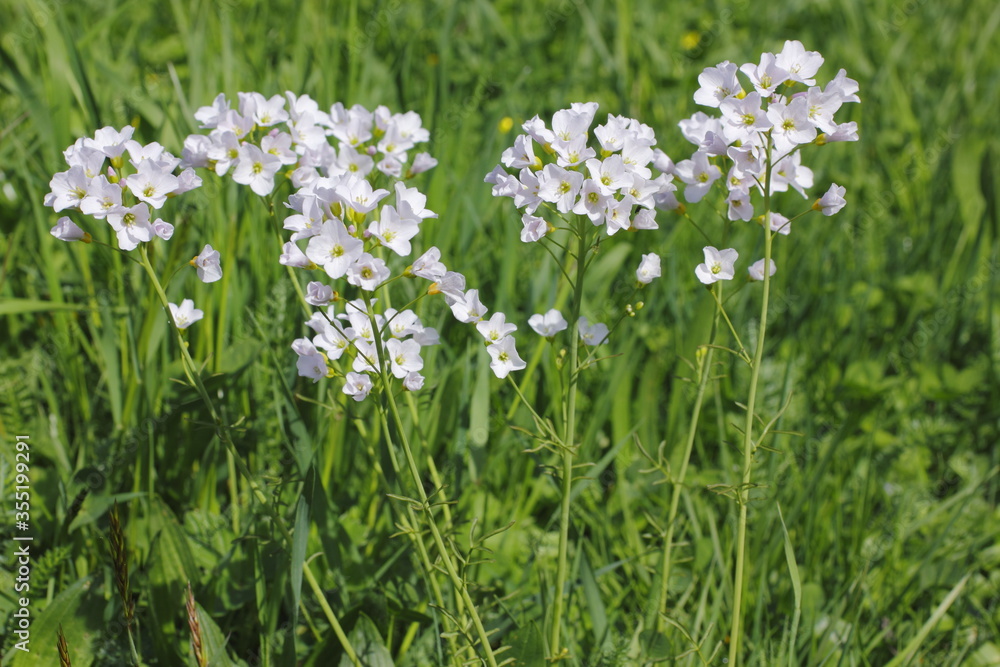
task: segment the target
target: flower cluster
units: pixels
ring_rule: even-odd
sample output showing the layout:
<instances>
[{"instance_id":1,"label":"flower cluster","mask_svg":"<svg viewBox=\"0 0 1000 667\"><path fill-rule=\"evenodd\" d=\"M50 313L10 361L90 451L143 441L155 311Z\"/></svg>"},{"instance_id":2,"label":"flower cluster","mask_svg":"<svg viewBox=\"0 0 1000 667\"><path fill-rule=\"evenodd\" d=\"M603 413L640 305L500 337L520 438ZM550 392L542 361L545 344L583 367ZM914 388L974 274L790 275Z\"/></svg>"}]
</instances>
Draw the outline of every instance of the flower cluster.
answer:
<instances>
[{"instance_id":1,"label":"flower cluster","mask_svg":"<svg viewBox=\"0 0 1000 667\"><path fill-rule=\"evenodd\" d=\"M859 140L855 122L837 123L833 116L844 103L859 102L857 82L849 79L843 69L824 87L817 86L814 77L824 60L818 52L807 51L799 41L786 41L780 54L764 53L758 64L750 63L739 66L728 61L705 69L699 77L700 88L694 95L695 103L720 110L716 117L700 112L679 123L683 136L698 147L690 158L665 168L684 184L684 197L688 203L698 202L708 193L716 181L723 180L727 189L728 219L750 221L755 213L751 198L752 191L763 192L769 178L769 194L794 189L807 198L806 190L813 186L813 172L801 162L800 146ZM697 277L705 284L733 277L732 264L737 255L721 256L716 248L706 247L706 263L696 269ZM844 206L844 188L833 184L828 192L812 206L826 215L833 215ZM770 221L771 231L787 235L790 230L790 219L772 212ZM763 277L763 263L750 268L751 279ZM745 90L737 74L742 72L749 84ZM718 162L729 163L725 179ZM768 270L773 275L775 267L772 260Z\"/></svg>"},{"instance_id":2,"label":"flower cluster","mask_svg":"<svg viewBox=\"0 0 1000 667\"><path fill-rule=\"evenodd\" d=\"M343 391L358 402L367 397L373 386L370 375L379 375L379 352L381 348L393 376L403 381L403 386L408 390L417 390L423 386L421 347L438 344L438 333L432 328L424 327L413 310L396 311L390 308L380 315L369 308L375 303L358 299L347 303L345 312L337 313L333 304L324 311L316 312L305 324L315 332L314 338L298 338L291 346L298 356L297 368L300 375L317 381L335 374L328 362L340 360L346 354L352 356L351 371L346 373ZM319 283L310 283L310 293L314 295L324 287Z\"/></svg>"},{"instance_id":3,"label":"flower cluster","mask_svg":"<svg viewBox=\"0 0 1000 667\"><path fill-rule=\"evenodd\" d=\"M516 207L523 210L521 240L526 243L539 242L557 228L542 215L566 219L570 215L580 216L612 236L620 231L652 230L658 228L654 209L671 210L678 208L671 171L674 162L657 147L653 129L635 119L609 114L605 123L594 128L591 142L591 130L598 103L576 103L553 114L550 129L537 115L521 125L524 132L515 138L513 146L503 152L500 163L483 180L493 185L492 195L512 198ZM528 324L540 335L550 339L569 325L557 310L533 315ZM599 345L607 339L608 327L601 323L590 324L584 316L577 323L577 331L586 345ZM660 257L654 253L646 253L635 273L638 287L660 276ZM536 215L543 207L548 213ZM658 171L655 177L650 165Z\"/></svg>"},{"instance_id":4,"label":"flower cluster","mask_svg":"<svg viewBox=\"0 0 1000 667\"><path fill-rule=\"evenodd\" d=\"M124 251L134 250L140 243L151 242L156 236L167 241L173 234L174 226L160 218L154 218L154 211L161 209L168 198L199 187L202 181L191 168L174 175L181 161L156 142L143 145L132 139L133 127L127 126L120 130L109 127L98 130L92 138L81 138L63 152L69 169L54 175L50 182L51 191L44 197L44 205L52 207L55 211L74 210L108 224L116 234L119 248ZM50 231L59 240L92 242L94 236L64 215Z\"/></svg>"},{"instance_id":5,"label":"flower cluster","mask_svg":"<svg viewBox=\"0 0 1000 667\"><path fill-rule=\"evenodd\" d=\"M603 224L609 237L621 230L657 229L653 208L676 209L675 187L669 168L674 165L663 152L655 148L654 130L634 119L609 115L606 123L593 128L598 147L590 147L590 128L598 107L597 103L572 103L571 108L558 111L553 115L551 130L537 115L522 125L524 131L502 155L501 162L484 180L493 185L493 195L513 198L516 208L523 209L521 241L535 243L555 228L535 212L543 205L561 215L574 214L585 216L596 226ZM651 163L660 172L655 178L649 167ZM504 167L517 171L517 175L509 174Z\"/></svg>"},{"instance_id":6,"label":"flower cluster","mask_svg":"<svg viewBox=\"0 0 1000 667\"><path fill-rule=\"evenodd\" d=\"M284 122L289 131L272 130L261 138L260 152L279 157L274 146L288 147L285 164L292 166L291 181L296 190L284 204L290 211L282 226L291 233L279 257L280 264L310 271L324 271L326 279L347 281L360 294L340 313L334 306L343 299L334 287L316 279L309 282L304 300L319 309L306 323L316 335L296 340L291 346L298 356L298 374L313 380L338 375L345 377L344 392L360 402L369 394L383 366L410 391L423 386L421 347L438 343L437 331L424 327L412 309L378 311L377 291L398 278L424 278L430 284L420 297L441 293L457 320L475 325L486 339L494 370L500 377L525 366L514 348L513 325L506 325L502 312L484 322L487 311L476 289L467 289L464 275L447 269L437 248L432 246L411 264L393 268L393 256L409 257L423 221L438 215L426 207L426 195L402 181L437 164L428 153L417 154L407 169L408 151L430 136L415 112L392 114L383 106L371 113L359 105L346 109L338 102L325 114L309 97L286 94L292 112L285 111L283 97L266 100L257 93L240 95L240 112L232 111L221 95L213 106L200 109L197 116L204 126L213 128L211 136L193 135L186 141L185 158L189 164L213 167L219 175L235 166L234 179L241 173L240 165L250 164L257 180L247 182L259 194L270 194L277 168L251 162L260 156L249 139L262 124ZM340 142L336 150L327 141L328 135ZM218 147L229 146L229 163ZM351 371L341 372L349 360Z\"/></svg>"},{"instance_id":7,"label":"flower cluster","mask_svg":"<svg viewBox=\"0 0 1000 667\"><path fill-rule=\"evenodd\" d=\"M249 186L257 195L266 196L274 190L276 173L286 167L294 187L303 187L319 178L351 174L364 178L374 170L394 178L408 177L429 169L438 163L426 153L417 153L407 168L409 153L416 145L429 139L429 132L421 126L420 116L413 111L395 115L382 105L372 112L359 105L346 109L338 102L326 113L307 95L298 96L291 92L269 98L257 92L238 93L238 109L232 109L224 94L219 94L211 105L199 108L195 115L202 128L212 130L208 136L196 134L186 137L183 154L184 165L211 168L221 177L231 171L234 182ZM337 146L331 144L330 137L336 140Z\"/></svg>"}]
</instances>

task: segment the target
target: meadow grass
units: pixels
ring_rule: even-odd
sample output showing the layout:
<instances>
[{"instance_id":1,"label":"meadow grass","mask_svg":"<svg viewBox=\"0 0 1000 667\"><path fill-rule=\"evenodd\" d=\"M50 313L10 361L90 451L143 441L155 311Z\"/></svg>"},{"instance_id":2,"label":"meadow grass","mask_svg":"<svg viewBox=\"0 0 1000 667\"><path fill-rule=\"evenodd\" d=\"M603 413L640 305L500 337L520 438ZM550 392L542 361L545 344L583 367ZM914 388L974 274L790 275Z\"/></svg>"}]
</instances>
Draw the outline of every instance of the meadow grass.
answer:
<instances>
[{"instance_id":1,"label":"meadow grass","mask_svg":"<svg viewBox=\"0 0 1000 667\"><path fill-rule=\"evenodd\" d=\"M342 648L302 576L305 559L366 665L444 665L450 645L412 542L396 534L405 509L386 492L417 493L386 457L376 405L351 403L330 380L315 385L296 376L289 342L303 334L303 314L283 269L266 205L228 181L211 178L180 205L175 238L158 248L176 266L208 243L227 249L224 282L207 286L181 277L167 292L194 299L207 316L186 334L209 391L270 508L258 503L197 392L186 384L176 342L143 270L107 249L58 242L47 233L57 217L40 204L67 145L105 125L136 124L138 136L179 153L184 137L197 129L192 113L220 92L307 93L326 107L337 101L420 112L440 166L416 179L439 218L424 223L424 233L491 305L520 321L568 300L544 255L524 253L516 214L481 181L514 137L499 130L500 119L543 118L575 101L598 101L604 113L632 115L655 128L660 146L678 162L692 152L675 125L698 109L691 99L701 69L727 59L742 64L795 38L823 54L825 79L842 67L861 85L860 144L828 146L807 156L818 182L847 185L848 207L835 218L807 218L779 246L758 412L767 420L787 403L775 436L757 459L751 496L744 648L745 665L1000 665L1000 514L997 510L1000 421L997 168L1000 95L999 9L985 0L972 0L959 9L922 2L765 3L513 2L62 2L3 3L0 135L1 314L0 437L4 504L12 501L14 435L30 433L32 446L32 653L15 651L13 568L3 570L4 664L55 665L60 624L74 665L129 664L130 652L108 539L113 500L118 500L136 608L135 646L146 664L193 664L189 616L195 618L212 664L327 665L343 660ZM748 371L732 356L716 353L674 531L674 557L666 618L655 615L671 475L678 470L696 389L695 350L709 339L715 307L693 275L704 239L684 220L663 213L651 246L611 243L593 264L587 296L590 312L620 312L621 282L645 251L663 256L663 277L640 293L645 306L616 333L602 362L581 376L579 470L572 503L573 537L563 640L574 665L721 664L727 650L737 505L721 491L738 482ZM532 420L507 385L493 378L477 336L429 305L420 314L448 343L426 355L428 387L405 398L401 410L429 491L442 486L455 505L436 509L450 539L470 556L463 572L500 656L524 665L546 665L545 625L552 602L559 523L558 461L524 435ZM538 365L518 379L535 410L559 423L559 375L550 370L555 348L524 337L522 355ZM743 339L750 342L760 294L744 288L726 306ZM750 247L753 231L732 224L719 232ZM294 543L284 542L271 514L294 527ZM704 209L697 222L721 230L720 218ZM776 209L801 207L794 194L777 199ZM476 538L515 523L472 552ZM664 454L658 472L641 451ZM5 538L5 568L16 546Z\"/></svg>"}]
</instances>

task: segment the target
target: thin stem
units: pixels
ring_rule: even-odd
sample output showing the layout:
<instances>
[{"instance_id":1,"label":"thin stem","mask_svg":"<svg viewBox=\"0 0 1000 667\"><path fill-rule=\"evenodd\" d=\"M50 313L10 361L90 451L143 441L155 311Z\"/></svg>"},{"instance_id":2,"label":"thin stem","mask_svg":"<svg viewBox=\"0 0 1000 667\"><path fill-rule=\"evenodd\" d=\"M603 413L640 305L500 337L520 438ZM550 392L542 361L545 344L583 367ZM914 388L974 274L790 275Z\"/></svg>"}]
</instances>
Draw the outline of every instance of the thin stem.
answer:
<instances>
[{"instance_id":1,"label":"thin stem","mask_svg":"<svg viewBox=\"0 0 1000 667\"><path fill-rule=\"evenodd\" d=\"M418 526L418 522L413 508L410 503L405 503L407 518L411 529L408 533L417 549L419 558L434 597L435 604L442 610L446 609L443 594L437 578L437 571L433 566L430 559L428 550ZM397 455L393 447L389 424L385 409L380 407L379 412L384 433L387 441L390 458L393 468L397 477L401 477L403 473L399 464ZM454 634L449 631L447 639L452 655L452 659L457 662L458 653ZM451 618L444 613L444 625L451 626ZM411 402L411 412L415 420L417 413Z\"/></svg>"},{"instance_id":2,"label":"thin stem","mask_svg":"<svg viewBox=\"0 0 1000 667\"><path fill-rule=\"evenodd\" d=\"M461 578L434 519L433 513L421 480L420 473L414 458L404 429L400 428L402 423L396 403L391 391L385 391L394 421L399 429L399 438L411 475L428 518L428 523L436 546L444 562L446 570L467 609L470 614L489 666L497 667L497 663L490 644L489 637L467 588L465 581Z\"/></svg>"},{"instance_id":3,"label":"thin stem","mask_svg":"<svg viewBox=\"0 0 1000 667\"><path fill-rule=\"evenodd\" d=\"M436 547L444 563L446 571L467 610L472 620L489 667L498 667L486 630L478 613L476 606L469 593L465 582L460 575L435 519L429 499L424 489L420 472L413 455L405 427L392 391L381 335L369 299L365 295L365 301L373 329L379 371L381 376L384 395L397 430L399 443L404 453L413 484L416 489L424 512L428 518L428 524ZM390 448L394 446L386 427L387 444Z\"/></svg>"},{"instance_id":4,"label":"thin stem","mask_svg":"<svg viewBox=\"0 0 1000 667\"><path fill-rule=\"evenodd\" d=\"M578 242L576 261L577 272L571 314L571 334L569 368L570 373L567 387L565 427L563 442L562 499L560 514L560 529L556 583L551 627L550 652L556 659L563 654L560 640L567 571L574 447L575 438L577 385L580 370L578 366L579 346L578 322L582 303L588 241L585 227L580 223L577 228Z\"/></svg>"},{"instance_id":5,"label":"thin stem","mask_svg":"<svg viewBox=\"0 0 1000 667\"><path fill-rule=\"evenodd\" d=\"M744 346L737 332L724 308L721 297L721 282L719 282L720 289L718 293L713 291L713 296L717 303L717 317L720 312L725 320L731 333L732 333L736 342L739 347L739 351L738 356L743 360L749 364L751 362Z\"/></svg>"},{"instance_id":6,"label":"thin stem","mask_svg":"<svg viewBox=\"0 0 1000 667\"><path fill-rule=\"evenodd\" d=\"M221 418L202 381L196 365L178 328L173 320L168 300L148 258L145 244L140 244L141 262L175 329L181 352L184 372L190 384L196 389L206 406L216 426L216 433L232 455L238 470L250 486L252 493L268 514L289 546L293 543L293 537L283 518L271 505L233 443L228 426ZM307 561L303 566L303 572L325 615L349 658L356 667L362 667L357 655L332 609L327 602L322 589L312 573Z\"/></svg>"},{"instance_id":7,"label":"thin stem","mask_svg":"<svg viewBox=\"0 0 1000 667\"><path fill-rule=\"evenodd\" d=\"M737 667L740 655L742 604L746 560L747 520L749 493L755 448L753 434L755 407L766 332L769 297L772 246L770 185L772 167L770 138L767 139L767 161L764 192L765 222L763 226L765 238L765 267L763 273L763 292L756 348L752 368L745 422L743 448L744 457L741 483L737 491L739 514L736 546L737 550L734 583L734 598L729 653L729 665Z\"/></svg>"},{"instance_id":8,"label":"thin stem","mask_svg":"<svg viewBox=\"0 0 1000 667\"><path fill-rule=\"evenodd\" d=\"M697 353L699 383L685 444L685 448L678 476L671 481L673 485L667 521L667 526L661 570L662 575L658 610L659 614L655 627L660 628L665 618L667 607L669 578L672 565L672 556L673 536L680 499L694 443L705 393L711 374L715 341L722 309L721 302L722 282L718 282L717 306L708 345L700 348Z\"/></svg>"}]
</instances>

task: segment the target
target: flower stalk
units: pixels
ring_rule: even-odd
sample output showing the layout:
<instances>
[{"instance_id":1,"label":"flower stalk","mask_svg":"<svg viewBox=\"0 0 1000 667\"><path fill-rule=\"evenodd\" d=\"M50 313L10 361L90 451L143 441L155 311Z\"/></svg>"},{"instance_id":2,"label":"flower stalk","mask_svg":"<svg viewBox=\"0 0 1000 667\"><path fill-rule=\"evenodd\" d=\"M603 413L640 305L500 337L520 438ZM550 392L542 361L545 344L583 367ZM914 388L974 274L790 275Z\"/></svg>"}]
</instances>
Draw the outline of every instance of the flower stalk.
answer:
<instances>
[{"instance_id":1,"label":"flower stalk","mask_svg":"<svg viewBox=\"0 0 1000 667\"><path fill-rule=\"evenodd\" d=\"M411 448L405 427L392 391L389 371L381 336L377 333L374 337L379 369L386 403L397 430L399 444L403 451L413 485L416 489L421 508L428 518L427 523L432 535L434 543L443 562L447 573L465 608L470 616L481 646L481 651L489 667L498 667L484 624L470 595L466 583L459 573L451 553L436 522L429 499L423 486L421 475ZM370 302L367 298L366 304L373 331L380 332ZM391 449L395 447L386 423L387 446ZM433 572L429 570L429 575L433 577Z\"/></svg>"},{"instance_id":2,"label":"flower stalk","mask_svg":"<svg viewBox=\"0 0 1000 667\"><path fill-rule=\"evenodd\" d=\"M734 596L729 649L729 665L738 665L742 635L742 606L745 583L746 552L748 525L748 507L754 454L757 446L753 439L754 416L767 327L770 281L770 271L764 270L763 275L763 291L756 345L752 367L744 430L742 478L736 494L739 510L736 546L737 550L734 580ZM771 141L769 136L766 147L766 165L764 191L765 222L763 226L765 242L765 266L770 266L772 259L771 202L771 180L772 174Z\"/></svg>"}]
</instances>

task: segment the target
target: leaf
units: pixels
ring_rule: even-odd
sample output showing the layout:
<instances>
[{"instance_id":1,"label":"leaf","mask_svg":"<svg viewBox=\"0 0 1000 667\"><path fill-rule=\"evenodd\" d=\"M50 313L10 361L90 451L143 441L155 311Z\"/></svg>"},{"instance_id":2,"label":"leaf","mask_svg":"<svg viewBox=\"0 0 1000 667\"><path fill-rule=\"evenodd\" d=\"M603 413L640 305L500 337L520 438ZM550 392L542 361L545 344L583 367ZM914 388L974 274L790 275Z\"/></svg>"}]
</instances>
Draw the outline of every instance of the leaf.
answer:
<instances>
[{"instance_id":1,"label":"leaf","mask_svg":"<svg viewBox=\"0 0 1000 667\"><path fill-rule=\"evenodd\" d=\"M94 583L92 576L86 576L77 581L54 598L41 613L34 615L34 605L44 599L44 595L32 598L32 604L27 607L31 616L30 634L27 652L12 648L4 657L3 664L15 667L49 667L59 664L57 645L57 632L61 625L75 667L88 667L95 659L92 642L96 639L104 641L124 641L124 625L120 627L122 637L112 634L103 619L104 600L102 596L90 594ZM15 636L14 641L21 641Z\"/></svg>"},{"instance_id":2,"label":"leaf","mask_svg":"<svg viewBox=\"0 0 1000 667\"><path fill-rule=\"evenodd\" d=\"M580 573L584 598L586 602L591 619L595 642L595 646L599 647L603 645L608 625L606 609L586 551L582 552Z\"/></svg>"},{"instance_id":3,"label":"leaf","mask_svg":"<svg viewBox=\"0 0 1000 667\"><path fill-rule=\"evenodd\" d=\"M299 499L297 506L291 551L291 585L293 600L293 626L297 624L297 618L301 597L303 570L309 532L309 508L306 498L303 494Z\"/></svg>"},{"instance_id":4,"label":"leaf","mask_svg":"<svg viewBox=\"0 0 1000 667\"><path fill-rule=\"evenodd\" d=\"M511 646L510 655L516 660L513 664L519 667L546 667L544 644L542 634L537 624L533 623L529 626L519 628L506 636L505 641Z\"/></svg>"},{"instance_id":5,"label":"leaf","mask_svg":"<svg viewBox=\"0 0 1000 667\"><path fill-rule=\"evenodd\" d=\"M350 642L356 652L361 664L367 667L395 667L393 660L374 622L365 613L359 613L358 619L349 637ZM344 653L339 663L339 667L354 667L348 656Z\"/></svg>"},{"instance_id":6,"label":"leaf","mask_svg":"<svg viewBox=\"0 0 1000 667\"><path fill-rule=\"evenodd\" d=\"M209 667L231 667L233 664L225 648L227 643L225 635L207 612L199 603L195 602L196 606L196 612L201 632L202 643Z\"/></svg>"},{"instance_id":7,"label":"leaf","mask_svg":"<svg viewBox=\"0 0 1000 667\"><path fill-rule=\"evenodd\" d=\"M794 609L788 649L789 665L796 665L796 648L798 627L801 616L802 594L801 578L798 570L793 547L781 512L780 503L777 508L784 538L784 549L794 596Z\"/></svg>"},{"instance_id":8,"label":"leaf","mask_svg":"<svg viewBox=\"0 0 1000 667\"><path fill-rule=\"evenodd\" d=\"M63 303L34 299L18 299L4 299L0 304L0 315L12 315L37 312L48 312L60 310L73 310L77 311L88 310L88 306L79 304Z\"/></svg>"},{"instance_id":9,"label":"leaf","mask_svg":"<svg viewBox=\"0 0 1000 667\"><path fill-rule=\"evenodd\" d=\"M116 501L122 503L146 495L140 492L111 495L101 494L102 495L89 494L83 503L80 511L69 526L68 532L71 533L84 525L88 525L101 518Z\"/></svg>"}]
</instances>

